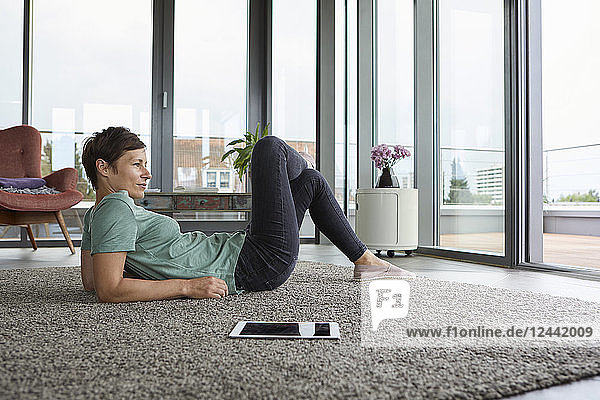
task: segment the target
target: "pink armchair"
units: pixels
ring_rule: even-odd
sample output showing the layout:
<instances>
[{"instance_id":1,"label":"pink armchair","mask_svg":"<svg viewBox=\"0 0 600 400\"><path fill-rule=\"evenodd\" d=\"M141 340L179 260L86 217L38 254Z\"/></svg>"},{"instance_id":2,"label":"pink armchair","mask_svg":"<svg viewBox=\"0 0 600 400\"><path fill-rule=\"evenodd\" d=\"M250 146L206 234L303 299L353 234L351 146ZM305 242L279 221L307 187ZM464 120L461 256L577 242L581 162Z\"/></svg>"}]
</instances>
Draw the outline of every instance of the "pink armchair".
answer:
<instances>
[{"instance_id":1,"label":"pink armchair","mask_svg":"<svg viewBox=\"0 0 600 400\"><path fill-rule=\"evenodd\" d=\"M6 191L0 190L0 224L22 226L26 227L29 238L33 248L38 249L30 225L30 224L58 222L70 250L74 254L75 250L67 230L61 210L67 209L82 201L83 195L76 188L78 179L77 172L74 168L65 168L44 177L48 187L53 187L62 193L56 194L28 194L10 193ZM22 125L0 131L0 177L9 178L41 178L41 135L36 129L30 126Z\"/></svg>"}]
</instances>

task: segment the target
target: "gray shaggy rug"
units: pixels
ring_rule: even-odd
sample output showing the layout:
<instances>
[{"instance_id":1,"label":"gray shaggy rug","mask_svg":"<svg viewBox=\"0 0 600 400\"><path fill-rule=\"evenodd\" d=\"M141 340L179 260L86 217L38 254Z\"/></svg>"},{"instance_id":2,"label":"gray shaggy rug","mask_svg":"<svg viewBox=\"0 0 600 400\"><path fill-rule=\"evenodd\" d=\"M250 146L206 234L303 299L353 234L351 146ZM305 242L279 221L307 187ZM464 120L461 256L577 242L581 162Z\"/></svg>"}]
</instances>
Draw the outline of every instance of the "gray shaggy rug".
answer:
<instances>
[{"instance_id":1,"label":"gray shaggy rug","mask_svg":"<svg viewBox=\"0 0 600 400\"><path fill-rule=\"evenodd\" d=\"M368 329L368 316L361 309L361 293L367 285L351 282L352 268L300 261L290 280L276 291L252 293L218 299L191 300L187 299L125 304L98 304L94 296L81 288L78 268L0 270L0 398L90 399L95 398L191 399L320 398L493 399L568 382L600 374L600 346L597 342L563 345L533 345L525 343L467 342L437 345L429 342L403 346L402 342L392 341L383 346L371 345L364 338L373 335ZM490 288L485 286L418 278L410 282L411 311L405 321L415 326L435 326L462 322L487 324L504 323L498 316L506 314L515 323L527 323L532 315L562 320L564 316L582 313L586 320L598 317L599 304L523 291ZM227 335L239 320L338 321L341 332L341 340L273 340L231 339ZM399 320L384 320L380 329L391 329ZM431 313L417 317L413 313L421 309Z\"/></svg>"}]
</instances>

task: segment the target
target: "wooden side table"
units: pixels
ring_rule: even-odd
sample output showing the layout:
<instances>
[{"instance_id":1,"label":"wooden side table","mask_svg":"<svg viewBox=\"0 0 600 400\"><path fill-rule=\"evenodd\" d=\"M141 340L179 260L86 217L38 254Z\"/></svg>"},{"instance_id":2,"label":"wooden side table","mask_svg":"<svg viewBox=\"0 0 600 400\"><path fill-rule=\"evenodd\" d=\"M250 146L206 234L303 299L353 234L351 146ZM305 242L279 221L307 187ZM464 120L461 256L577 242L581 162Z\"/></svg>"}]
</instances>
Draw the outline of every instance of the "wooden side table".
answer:
<instances>
[{"instance_id":1,"label":"wooden side table","mask_svg":"<svg viewBox=\"0 0 600 400\"><path fill-rule=\"evenodd\" d=\"M216 193L194 192L146 192L144 199L135 199L135 204L143 207L148 210L160 213L169 214L177 212L227 211L234 212L247 212L251 211L251 193Z\"/></svg>"},{"instance_id":2,"label":"wooden side table","mask_svg":"<svg viewBox=\"0 0 600 400\"><path fill-rule=\"evenodd\" d=\"M192 212L243 212L246 219L184 219L177 219L182 232L195 231L199 230L209 235L215 232L233 232L242 230L247 226L251 208L251 193L217 193L195 192L146 192L144 198L135 200L136 204L148 210L173 217L173 213Z\"/></svg>"}]
</instances>

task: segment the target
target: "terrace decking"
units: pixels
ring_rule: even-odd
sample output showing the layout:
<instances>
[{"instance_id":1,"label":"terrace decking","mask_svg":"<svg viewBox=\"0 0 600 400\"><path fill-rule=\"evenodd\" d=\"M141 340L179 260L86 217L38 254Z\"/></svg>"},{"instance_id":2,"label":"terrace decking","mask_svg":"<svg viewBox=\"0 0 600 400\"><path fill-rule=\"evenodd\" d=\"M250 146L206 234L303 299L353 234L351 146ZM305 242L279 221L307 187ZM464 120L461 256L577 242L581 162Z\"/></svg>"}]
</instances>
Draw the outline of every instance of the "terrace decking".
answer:
<instances>
[{"instance_id":1,"label":"terrace decking","mask_svg":"<svg viewBox=\"0 0 600 400\"><path fill-rule=\"evenodd\" d=\"M592 268L600 268L600 237L594 236L572 235L564 234L544 233L543 244L544 242L544 263L587 267ZM441 247L500 253L504 253L504 233L500 232L494 232L490 233L448 234L440 235L440 243Z\"/></svg>"}]
</instances>

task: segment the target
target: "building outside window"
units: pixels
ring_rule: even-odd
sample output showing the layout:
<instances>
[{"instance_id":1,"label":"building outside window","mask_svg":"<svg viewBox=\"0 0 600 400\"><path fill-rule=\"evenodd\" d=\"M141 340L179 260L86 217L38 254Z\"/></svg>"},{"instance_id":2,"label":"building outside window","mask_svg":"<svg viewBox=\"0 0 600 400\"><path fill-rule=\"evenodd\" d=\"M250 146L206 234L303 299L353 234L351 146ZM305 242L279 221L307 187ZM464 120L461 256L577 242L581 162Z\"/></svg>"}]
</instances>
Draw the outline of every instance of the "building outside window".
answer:
<instances>
[{"instance_id":1,"label":"building outside window","mask_svg":"<svg viewBox=\"0 0 600 400\"><path fill-rule=\"evenodd\" d=\"M215 171L207 171L206 174L206 187L212 188L216 188L217 186L217 172Z\"/></svg>"},{"instance_id":2,"label":"building outside window","mask_svg":"<svg viewBox=\"0 0 600 400\"><path fill-rule=\"evenodd\" d=\"M220 180L219 187L222 189L226 189L230 187L230 179L232 174L231 173L227 171L228 172L221 171L220 174Z\"/></svg>"}]
</instances>

